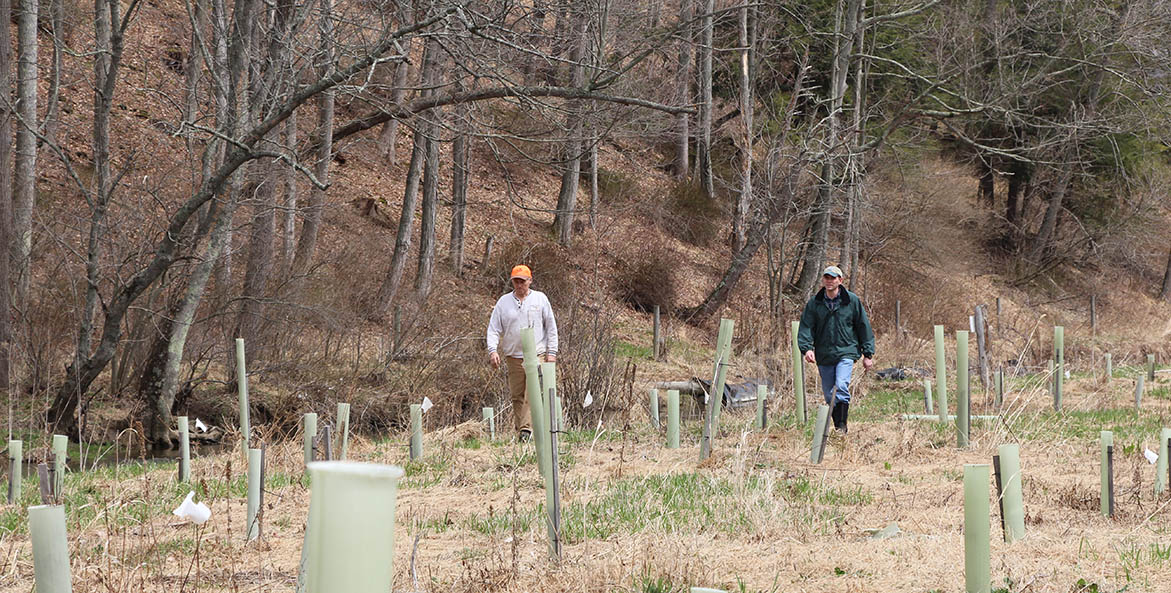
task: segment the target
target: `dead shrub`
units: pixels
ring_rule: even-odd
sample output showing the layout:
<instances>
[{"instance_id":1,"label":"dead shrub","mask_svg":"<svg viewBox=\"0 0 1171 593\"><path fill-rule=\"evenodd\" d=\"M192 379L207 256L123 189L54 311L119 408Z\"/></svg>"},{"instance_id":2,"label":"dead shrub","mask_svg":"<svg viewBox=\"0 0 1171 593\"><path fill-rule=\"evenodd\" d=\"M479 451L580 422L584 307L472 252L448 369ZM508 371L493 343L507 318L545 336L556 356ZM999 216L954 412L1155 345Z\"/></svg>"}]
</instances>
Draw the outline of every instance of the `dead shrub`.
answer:
<instances>
[{"instance_id":1,"label":"dead shrub","mask_svg":"<svg viewBox=\"0 0 1171 593\"><path fill-rule=\"evenodd\" d=\"M575 270L565 249L555 242L543 239L524 240L520 238L514 238L504 245L492 258L492 263L488 277L492 296L496 297L512 289L509 281L511 269L517 265L526 265L532 270L533 276L532 288L546 294L556 314L560 305L567 304L578 291Z\"/></svg>"},{"instance_id":2,"label":"dead shrub","mask_svg":"<svg viewBox=\"0 0 1171 593\"><path fill-rule=\"evenodd\" d=\"M703 246L710 245L716 238L721 227L722 212L718 202L707 197L696 181L682 181L674 183L670 188L667 201L670 206L670 214L666 217L667 231L692 245Z\"/></svg>"},{"instance_id":3,"label":"dead shrub","mask_svg":"<svg viewBox=\"0 0 1171 593\"><path fill-rule=\"evenodd\" d=\"M674 309L677 293L676 271L680 265L678 259L664 244L641 249L635 261L626 260L619 263L615 273L615 287L620 299L635 309L644 312L651 312L656 304L663 310L668 311Z\"/></svg>"}]
</instances>

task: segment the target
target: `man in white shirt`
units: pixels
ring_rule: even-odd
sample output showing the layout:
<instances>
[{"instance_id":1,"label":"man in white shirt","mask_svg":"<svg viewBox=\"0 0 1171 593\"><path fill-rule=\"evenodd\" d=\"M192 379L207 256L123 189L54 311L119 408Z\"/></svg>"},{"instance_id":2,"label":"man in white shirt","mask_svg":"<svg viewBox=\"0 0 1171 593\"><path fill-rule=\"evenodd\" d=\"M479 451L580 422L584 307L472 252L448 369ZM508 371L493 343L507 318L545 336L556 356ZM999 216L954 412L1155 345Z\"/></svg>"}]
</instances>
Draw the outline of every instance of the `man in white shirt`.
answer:
<instances>
[{"instance_id":1,"label":"man in white shirt","mask_svg":"<svg viewBox=\"0 0 1171 593\"><path fill-rule=\"evenodd\" d=\"M499 369L502 358L506 364L515 426L520 440L525 441L531 437L532 428L530 411L526 395L526 379L523 367L523 350L520 337L521 329L533 327L538 361L555 362L558 348L558 337L555 319L549 302L545 294L531 289L532 273L528 266L519 265L512 268L511 277L513 291L500 297L494 307L491 315L486 337L490 365Z\"/></svg>"}]
</instances>

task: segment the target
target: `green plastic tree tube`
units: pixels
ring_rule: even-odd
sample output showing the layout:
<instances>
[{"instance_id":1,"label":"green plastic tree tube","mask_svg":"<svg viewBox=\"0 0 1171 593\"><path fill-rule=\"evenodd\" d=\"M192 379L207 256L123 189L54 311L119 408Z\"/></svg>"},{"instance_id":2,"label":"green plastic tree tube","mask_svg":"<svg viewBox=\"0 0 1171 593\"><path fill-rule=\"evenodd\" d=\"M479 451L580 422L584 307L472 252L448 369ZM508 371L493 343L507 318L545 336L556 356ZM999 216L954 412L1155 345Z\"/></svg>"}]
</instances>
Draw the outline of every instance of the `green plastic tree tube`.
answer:
<instances>
[{"instance_id":1,"label":"green plastic tree tube","mask_svg":"<svg viewBox=\"0 0 1171 593\"><path fill-rule=\"evenodd\" d=\"M1134 399L1136 410L1141 410L1141 406L1144 389L1144 377L1140 374L1136 380L1134 395Z\"/></svg>"},{"instance_id":2,"label":"green plastic tree tube","mask_svg":"<svg viewBox=\"0 0 1171 593\"><path fill-rule=\"evenodd\" d=\"M61 500L63 493L64 477L67 466L67 457L68 437L64 435L53 435L52 441L54 477L53 481L54 487L53 492L57 500Z\"/></svg>"},{"instance_id":3,"label":"green plastic tree tube","mask_svg":"<svg viewBox=\"0 0 1171 593\"><path fill-rule=\"evenodd\" d=\"M1064 326L1054 326L1054 352L1055 366L1054 389L1054 403L1056 411L1060 411L1062 407L1063 388L1065 367L1064 364Z\"/></svg>"},{"instance_id":4,"label":"green plastic tree tube","mask_svg":"<svg viewBox=\"0 0 1171 593\"><path fill-rule=\"evenodd\" d=\"M649 417L652 427L656 429L660 428L659 389L650 389L649 394L649 400L648 405Z\"/></svg>"},{"instance_id":5,"label":"green plastic tree tube","mask_svg":"<svg viewBox=\"0 0 1171 593\"><path fill-rule=\"evenodd\" d=\"M304 545L308 548L306 569L307 593L385 593L391 590L393 573L395 512L397 485L404 473L400 467L350 462L313 462L309 467L312 481L309 521Z\"/></svg>"},{"instance_id":6,"label":"green plastic tree tube","mask_svg":"<svg viewBox=\"0 0 1171 593\"><path fill-rule=\"evenodd\" d=\"M1112 494L1110 487L1110 471L1108 455L1108 450L1113 444L1112 431L1101 431L1100 436L1100 441L1101 459L1100 463L1101 471L1101 488L1100 509L1103 516L1110 516L1110 498Z\"/></svg>"},{"instance_id":7,"label":"green plastic tree tube","mask_svg":"<svg viewBox=\"0 0 1171 593\"><path fill-rule=\"evenodd\" d=\"M485 407L482 409L483 419L487 427L490 440L496 440L494 408L492 407Z\"/></svg>"},{"instance_id":8,"label":"green plastic tree tube","mask_svg":"<svg viewBox=\"0 0 1171 593\"><path fill-rule=\"evenodd\" d=\"M39 505L28 508L29 531L32 544L36 590L39 593L71 593L72 589L64 507L60 505Z\"/></svg>"},{"instance_id":9,"label":"green plastic tree tube","mask_svg":"<svg viewBox=\"0 0 1171 593\"><path fill-rule=\"evenodd\" d=\"M560 523L560 512L557 481L558 477L557 466L555 432L547 435L551 457L549 469L544 478L546 501L546 520L548 549L551 558L559 559L561 548L559 535ZM556 393L557 389L554 384L549 390L547 396L547 406L545 412L549 427L558 423L555 418L556 406Z\"/></svg>"},{"instance_id":10,"label":"green plastic tree tube","mask_svg":"<svg viewBox=\"0 0 1171 593\"><path fill-rule=\"evenodd\" d=\"M970 435L970 417L969 368L968 352L969 332L965 330L958 330L956 334L956 351L957 365L956 378L957 384L956 388L957 400L957 447L965 448L969 445Z\"/></svg>"},{"instance_id":11,"label":"green plastic tree tube","mask_svg":"<svg viewBox=\"0 0 1171 593\"><path fill-rule=\"evenodd\" d=\"M1152 353L1147 355L1147 377L1152 383L1155 379L1156 361L1156 355Z\"/></svg>"},{"instance_id":12,"label":"green plastic tree tube","mask_svg":"<svg viewBox=\"0 0 1171 593\"><path fill-rule=\"evenodd\" d=\"M1171 439L1171 428L1163 427L1160 432L1158 450L1158 458L1156 464L1156 474L1154 482L1156 494L1160 494L1167 488L1168 468L1168 439Z\"/></svg>"},{"instance_id":13,"label":"green plastic tree tube","mask_svg":"<svg viewBox=\"0 0 1171 593\"><path fill-rule=\"evenodd\" d=\"M936 370L935 379L937 405L939 416L940 422L947 422L948 410L946 367L944 336L944 326L935 324L934 329L935 353Z\"/></svg>"},{"instance_id":14,"label":"green plastic tree tube","mask_svg":"<svg viewBox=\"0 0 1171 593\"><path fill-rule=\"evenodd\" d=\"M263 472L262 463L262 453L260 449L250 448L248 452L247 485L247 521L246 526L247 542L259 538L260 530L260 524L258 518L260 509L261 491L262 486L261 481Z\"/></svg>"},{"instance_id":15,"label":"green plastic tree tube","mask_svg":"<svg viewBox=\"0 0 1171 593\"><path fill-rule=\"evenodd\" d=\"M1105 357L1106 372L1105 377L1108 382L1113 376L1112 353L1105 353L1104 357Z\"/></svg>"},{"instance_id":16,"label":"green plastic tree tube","mask_svg":"<svg viewBox=\"0 0 1171 593\"><path fill-rule=\"evenodd\" d=\"M313 441L317 434L317 414L313 412L304 414L302 423L303 433L304 462L307 468L308 464L314 461L314 445Z\"/></svg>"},{"instance_id":17,"label":"green plastic tree tube","mask_svg":"<svg viewBox=\"0 0 1171 593\"><path fill-rule=\"evenodd\" d=\"M712 449L712 442L718 435L723 392L732 351L731 346L734 325L731 319L721 319L717 341L712 388L707 406L699 457L701 461L709 457Z\"/></svg>"},{"instance_id":18,"label":"green plastic tree tube","mask_svg":"<svg viewBox=\"0 0 1171 593\"><path fill-rule=\"evenodd\" d=\"M667 390L667 397L668 401L667 410L668 417L667 426L667 443L666 447L670 449L676 449L680 447L680 395L678 390Z\"/></svg>"},{"instance_id":19,"label":"green plastic tree tube","mask_svg":"<svg viewBox=\"0 0 1171 593\"><path fill-rule=\"evenodd\" d=\"M423 445L422 408L421 404L410 404L409 408L410 412L410 427L411 427L409 451L411 460L417 460L421 458L423 454Z\"/></svg>"},{"instance_id":20,"label":"green plastic tree tube","mask_svg":"<svg viewBox=\"0 0 1171 593\"><path fill-rule=\"evenodd\" d=\"M337 436L339 443L338 449L340 453L338 459L341 460L346 460L347 456L350 427L350 403L338 403L336 416L337 430Z\"/></svg>"},{"instance_id":21,"label":"green plastic tree tube","mask_svg":"<svg viewBox=\"0 0 1171 593\"><path fill-rule=\"evenodd\" d=\"M526 398L529 404L532 429L532 436L535 446L538 468L543 478L548 475L551 456L548 450L548 429L538 370L539 366L535 348L535 339L532 327L521 329L521 338L524 360L522 365L524 369L526 378Z\"/></svg>"},{"instance_id":22,"label":"green plastic tree tube","mask_svg":"<svg viewBox=\"0 0 1171 593\"><path fill-rule=\"evenodd\" d=\"M923 383L924 387L924 398L925 414L930 415L934 413L934 406L932 393L931 380L929 379L924 379Z\"/></svg>"},{"instance_id":23,"label":"green plastic tree tube","mask_svg":"<svg viewBox=\"0 0 1171 593\"><path fill-rule=\"evenodd\" d=\"M793 375L797 422L804 424L807 422L806 406L806 397L804 379L804 371L802 355L798 345L799 321L791 321L791 334Z\"/></svg>"},{"instance_id":24,"label":"green plastic tree tube","mask_svg":"<svg viewBox=\"0 0 1171 593\"><path fill-rule=\"evenodd\" d=\"M988 593L991 589L991 578L990 563L991 559L990 538L990 464L964 464L964 545L965 567L965 589L967 593Z\"/></svg>"},{"instance_id":25,"label":"green plastic tree tube","mask_svg":"<svg viewBox=\"0 0 1171 593\"><path fill-rule=\"evenodd\" d=\"M755 425L756 429L761 430L765 428L766 420L765 414L767 395L767 386L762 384L757 386L757 395L756 408Z\"/></svg>"},{"instance_id":26,"label":"green plastic tree tube","mask_svg":"<svg viewBox=\"0 0 1171 593\"><path fill-rule=\"evenodd\" d=\"M236 351L236 366L239 403L239 426L242 442L242 453L246 460L251 445L250 438L250 415L244 339L236 337L235 341Z\"/></svg>"},{"instance_id":27,"label":"green plastic tree tube","mask_svg":"<svg viewBox=\"0 0 1171 593\"><path fill-rule=\"evenodd\" d=\"M20 500L22 492L23 472L22 474L23 456L23 444L21 440L9 440L8 445L9 471L9 485L7 503L13 504Z\"/></svg>"},{"instance_id":28,"label":"green plastic tree tube","mask_svg":"<svg viewBox=\"0 0 1171 593\"><path fill-rule=\"evenodd\" d=\"M21 440L8 440L9 473L8 477L7 504L13 504L20 500L22 489L23 475L22 471L23 461L23 444Z\"/></svg>"},{"instance_id":29,"label":"green plastic tree tube","mask_svg":"<svg viewBox=\"0 0 1171 593\"><path fill-rule=\"evenodd\" d=\"M1002 481L1003 510L1006 542L1019 541L1025 537L1025 526L1023 506L1022 474L1021 470L1019 444L1002 444L998 448Z\"/></svg>"},{"instance_id":30,"label":"green plastic tree tube","mask_svg":"<svg viewBox=\"0 0 1171 593\"><path fill-rule=\"evenodd\" d=\"M190 479L190 444L188 420L188 416L179 416L177 419L178 429L180 440L180 455L179 476L178 478L180 482L188 482Z\"/></svg>"},{"instance_id":31,"label":"green plastic tree tube","mask_svg":"<svg viewBox=\"0 0 1171 593\"><path fill-rule=\"evenodd\" d=\"M822 446L824 434L830 411L829 405L821 404L818 409L815 424L813 428L813 434L811 450L810 461L814 463L820 463L823 456Z\"/></svg>"}]
</instances>

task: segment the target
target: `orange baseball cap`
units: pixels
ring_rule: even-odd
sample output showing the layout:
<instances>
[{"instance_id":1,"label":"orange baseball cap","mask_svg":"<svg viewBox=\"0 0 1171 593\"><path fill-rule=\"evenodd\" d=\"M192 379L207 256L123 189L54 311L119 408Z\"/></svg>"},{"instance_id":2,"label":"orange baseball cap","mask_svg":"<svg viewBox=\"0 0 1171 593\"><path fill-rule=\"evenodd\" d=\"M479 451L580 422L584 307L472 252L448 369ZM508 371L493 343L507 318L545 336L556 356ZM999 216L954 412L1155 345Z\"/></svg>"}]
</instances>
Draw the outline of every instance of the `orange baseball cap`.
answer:
<instances>
[{"instance_id":1,"label":"orange baseball cap","mask_svg":"<svg viewBox=\"0 0 1171 593\"><path fill-rule=\"evenodd\" d=\"M518 265L512 268L510 279L520 278L527 279L532 279L532 275L531 271L529 267L525 265Z\"/></svg>"}]
</instances>

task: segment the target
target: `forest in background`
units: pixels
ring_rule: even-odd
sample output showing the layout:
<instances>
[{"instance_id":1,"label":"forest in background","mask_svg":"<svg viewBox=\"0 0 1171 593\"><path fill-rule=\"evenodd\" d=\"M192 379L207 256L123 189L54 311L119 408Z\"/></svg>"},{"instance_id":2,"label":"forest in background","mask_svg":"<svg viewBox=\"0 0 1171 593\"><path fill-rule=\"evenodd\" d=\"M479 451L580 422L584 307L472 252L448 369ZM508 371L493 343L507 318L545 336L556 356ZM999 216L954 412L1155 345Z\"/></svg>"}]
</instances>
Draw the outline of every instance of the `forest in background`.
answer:
<instances>
[{"instance_id":1,"label":"forest in background","mask_svg":"<svg viewBox=\"0 0 1171 593\"><path fill-rule=\"evenodd\" d=\"M933 192L901 196L937 159L956 167L975 187L975 200L961 210L1000 286L1039 295L1085 291L1085 276L1100 276L1136 298L1171 298L1167 197L1171 3L1157 0L1101 1L683 2L428 2L196 0L0 3L9 16L0 44L0 139L0 197L0 297L12 314L0 317L0 387L9 391L9 421L81 437L95 407L122 405L154 444L174 442L172 413L231 399L233 338L248 343L249 370L270 393L260 417L290 427L307 400L325 407L342 392L366 388L372 396L355 427L373 429L400 424L408 396L440 392L451 421L476 417L493 378L482 363L481 326L511 264L530 263L558 311L568 348L559 372L566 395L623 396L622 346L631 330L629 313L659 305L676 322L706 329L717 315L747 316L757 329L738 344L763 356L785 342L786 317L810 294L826 262L839 263L850 280L894 284L922 277L905 263L924 262L925 208ZM925 294L919 308L923 324L967 311L944 311Z\"/></svg>"}]
</instances>

